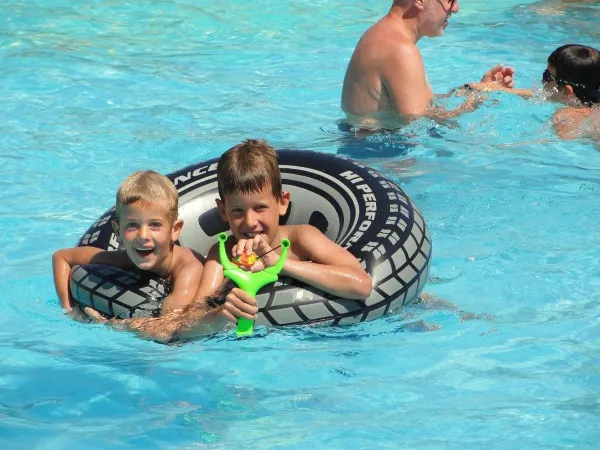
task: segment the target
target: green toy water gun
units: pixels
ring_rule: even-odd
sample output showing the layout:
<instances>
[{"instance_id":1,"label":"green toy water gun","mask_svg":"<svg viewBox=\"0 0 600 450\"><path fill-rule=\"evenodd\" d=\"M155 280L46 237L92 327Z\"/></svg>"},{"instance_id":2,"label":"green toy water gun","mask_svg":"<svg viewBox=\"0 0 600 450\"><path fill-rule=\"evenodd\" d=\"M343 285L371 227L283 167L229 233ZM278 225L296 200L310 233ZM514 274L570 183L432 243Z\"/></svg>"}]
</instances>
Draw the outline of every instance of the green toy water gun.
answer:
<instances>
[{"instance_id":1,"label":"green toy water gun","mask_svg":"<svg viewBox=\"0 0 600 450\"><path fill-rule=\"evenodd\" d=\"M276 264L261 271L252 273L244 270L229 260L225 247L225 243L228 238L227 233L221 233L218 235L219 245L219 255L221 264L224 269L224 276L235 282L244 292L254 297L261 288L267 284L277 281L279 274L283 268L291 242L287 239L282 239L281 244L282 252ZM253 333L254 321L240 317L238 320L238 327L236 333L237 337L247 336Z\"/></svg>"}]
</instances>

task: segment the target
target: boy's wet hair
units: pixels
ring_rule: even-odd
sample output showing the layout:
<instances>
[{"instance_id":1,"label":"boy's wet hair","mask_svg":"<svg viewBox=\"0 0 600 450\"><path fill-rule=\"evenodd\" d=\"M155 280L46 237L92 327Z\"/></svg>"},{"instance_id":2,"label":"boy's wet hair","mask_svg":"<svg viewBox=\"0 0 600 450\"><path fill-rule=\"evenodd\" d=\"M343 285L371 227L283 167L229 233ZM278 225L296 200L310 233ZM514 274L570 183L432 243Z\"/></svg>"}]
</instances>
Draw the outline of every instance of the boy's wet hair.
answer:
<instances>
[{"instance_id":1,"label":"boy's wet hair","mask_svg":"<svg viewBox=\"0 0 600 450\"><path fill-rule=\"evenodd\" d=\"M575 95L583 104L600 103L600 51L592 47L581 45L569 44L560 47L553 51L548 60L548 64L552 66L556 72L556 78L560 84L567 84L572 86Z\"/></svg>"},{"instance_id":2,"label":"boy's wet hair","mask_svg":"<svg viewBox=\"0 0 600 450\"><path fill-rule=\"evenodd\" d=\"M243 142L231 148L224 153L219 160L217 169L218 189L221 200L225 202L225 196L235 194L246 194L258 192L270 183L272 194L276 199L280 199L282 194L282 187L281 176L276 151L265 140L248 139Z\"/></svg>"},{"instance_id":3,"label":"boy's wet hair","mask_svg":"<svg viewBox=\"0 0 600 450\"><path fill-rule=\"evenodd\" d=\"M153 171L137 171L126 178L120 185L117 191L116 198L116 206L117 218L119 218L121 213L122 207L137 202L142 202L143 207L152 205L161 204L166 208L168 217L172 224L175 222L178 216L178 193L173 183L170 179L163 175Z\"/></svg>"}]
</instances>

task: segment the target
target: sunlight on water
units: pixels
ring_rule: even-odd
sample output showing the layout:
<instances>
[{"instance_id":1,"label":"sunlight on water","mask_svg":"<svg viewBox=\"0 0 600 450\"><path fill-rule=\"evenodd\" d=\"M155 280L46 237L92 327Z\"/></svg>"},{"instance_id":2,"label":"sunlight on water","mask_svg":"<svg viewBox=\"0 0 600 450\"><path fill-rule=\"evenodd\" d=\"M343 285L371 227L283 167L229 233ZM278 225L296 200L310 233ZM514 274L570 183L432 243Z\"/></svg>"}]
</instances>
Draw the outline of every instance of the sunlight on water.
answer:
<instances>
[{"instance_id":1,"label":"sunlight on water","mask_svg":"<svg viewBox=\"0 0 600 450\"><path fill-rule=\"evenodd\" d=\"M343 127L339 101L344 70L359 35L384 13L388 5L356 1L268 2L163 0L140 3L111 1L11 0L0 5L0 52L4 77L0 87L0 222L2 229L0 252L0 338L0 447L5 448L248 448L564 448L594 448L598 443L599 321L598 291L600 154L592 141L560 141L553 132L552 117L557 106L543 101L541 92L529 101L500 94L487 94L480 109L444 126L424 119L398 131L362 137ZM266 138L279 148L308 149L357 157L399 183L422 210L433 235L433 260L425 303L375 321L344 328L297 327L258 331L254 338L240 341L225 333L182 346L163 346L97 325L84 325L67 320L58 306L52 283L50 256L58 248L74 245L85 229L112 204L118 182L136 169L153 169L165 173L217 155L246 137ZM419 43L435 93L442 93L479 77L500 62L517 67L517 87L538 87L550 51L568 41L600 46L599 6L584 2L494 0L487 2L461 2L461 12L451 18L446 36Z\"/></svg>"}]
</instances>

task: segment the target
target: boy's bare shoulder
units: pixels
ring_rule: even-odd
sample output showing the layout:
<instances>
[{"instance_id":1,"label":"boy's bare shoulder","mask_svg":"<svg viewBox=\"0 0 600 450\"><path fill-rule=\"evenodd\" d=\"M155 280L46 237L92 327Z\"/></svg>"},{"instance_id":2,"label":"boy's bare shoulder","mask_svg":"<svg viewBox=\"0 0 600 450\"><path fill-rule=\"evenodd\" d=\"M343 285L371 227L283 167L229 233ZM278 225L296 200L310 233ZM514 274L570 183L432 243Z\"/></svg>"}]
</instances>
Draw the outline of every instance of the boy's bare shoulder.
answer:
<instances>
[{"instance_id":1,"label":"boy's bare shoulder","mask_svg":"<svg viewBox=\"0 0 600 450\"><path fill-rule=\"evenodd\" d=\"M205 262L204 257L199 253L194 250L189 248L181 247L177 246L176 260L175 265L174 274L181 271L185 269L201 270Z\"/></svg>"},{"instance_id":2,"label":"boy's bare shoulder","mask_svg":"<svg viewBox=\"0 0 600 450\"><path fill-rule=\"evenodd\" d=\"M585 120L591 115L591 108L582 108L567 107L559 109L554 115L553 120L555 129L559 137L563 139L574 139L582 137L586 133L584 128Z\"/></svg>"},{"instance_id":3,"label":"boy's bare shoulder","mask_svg":"<svg viewBox=\"0 0 600 450\"><path fill-rule=\"evenodd\" d=\"M589 108L564 107L555 112L554 121L562 121L571 119L575 120L583 118L587 118L591 113L592 109Z\"/></svg>"},{"instance_id":4,"label":"boy's bare shoulder","mask_svg":"<svg viewBox=\"0 0 600 450\"><path fill-rule=\"evenodd\" d=\"M280 227L286 231L286 235L291 239L293 237L298 238L311 233L318 233L323 234L317 228L309 224L297 224L295 225L287 225L284 227Z\"/></svg>"},{"instance_id":5,"label":"boy's bare shoulder","mask_svg":"<svg viewBox=\"0 0 600 450\"><path fill-rule=\"evenodd\" d=\"M301 246L305 246L308 244L312 244L319 241L321 239L328 239L319 229L311 225L307 224L301 224L297 225L289 225L287 236L292 243L292 245L296 244Z\"/></svg>"},{"instance_id":6,"label":"boy's bare shoulder","mask_svg":"<svg viewBox=\"0 0 600 450\"><path fill-rule=\"evenodd\" d=\"M219 251L219 243L217 242L211 246L204 261L205 264L208 261L213 261L220 262ZM234 237L231 235L225 243L225 245L228 255L231 255L231 250L236 241Z\"/></svg>"}]
</instances>

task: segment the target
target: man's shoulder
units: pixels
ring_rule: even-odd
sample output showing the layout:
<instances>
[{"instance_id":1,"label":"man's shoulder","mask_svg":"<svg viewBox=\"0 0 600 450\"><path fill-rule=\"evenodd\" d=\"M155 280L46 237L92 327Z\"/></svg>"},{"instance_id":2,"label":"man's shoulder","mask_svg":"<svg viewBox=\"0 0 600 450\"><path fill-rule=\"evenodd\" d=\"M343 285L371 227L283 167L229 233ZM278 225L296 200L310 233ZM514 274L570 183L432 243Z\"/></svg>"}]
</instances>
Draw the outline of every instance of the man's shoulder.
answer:
<instances>
[{"instance_id":1,"label":"man's shoulder","mask_svg":"<svg viewBox=\"0 0 600 450\"><path fill-rule=\"evenodd\" d=\"M365 34L357 46L357 52L360 59L371 64L379 63L386 64L390 61L396 61L401 64L405 62L409 64L416 59L421 59L421 55L419 50L415 43L400 33L389 31L372 29Z\"/></svg>"},{"instance_id":2,"label":"man's shoulder","mask_svg":"<svg viewBox=\"0 0 600 450\"><path fill-rule=\"evenodd\" d=\"M373 46L390 51L393 51L399 48L404 49L415 49L418 51L416 44L406 35L404 30L395 23L383 19L365 32L359 42L359 45Z\"/></svg>"}]
</instances>

